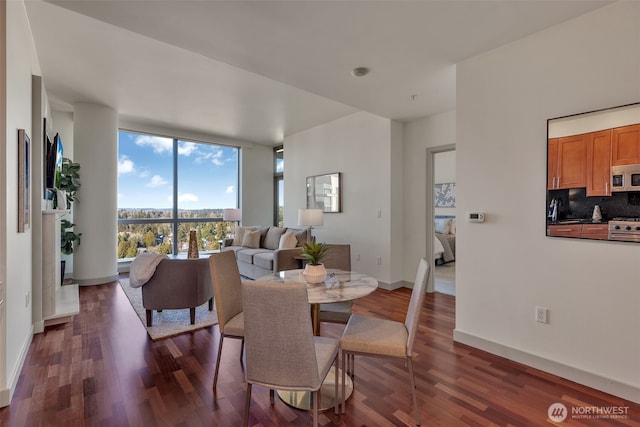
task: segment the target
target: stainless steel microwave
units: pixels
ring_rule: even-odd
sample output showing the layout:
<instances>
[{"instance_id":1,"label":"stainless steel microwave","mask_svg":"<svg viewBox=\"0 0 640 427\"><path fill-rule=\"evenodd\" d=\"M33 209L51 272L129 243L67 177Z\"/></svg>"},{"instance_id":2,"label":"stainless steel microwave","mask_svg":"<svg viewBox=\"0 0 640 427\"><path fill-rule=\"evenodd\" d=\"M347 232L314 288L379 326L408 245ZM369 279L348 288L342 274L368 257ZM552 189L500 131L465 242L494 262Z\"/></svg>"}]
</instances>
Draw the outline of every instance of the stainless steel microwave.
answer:
<instances>
[{"instance_id":1,"label":"stainless steel microwave","mask_svg":"<svg viewBox=\"0 0 640 427\"><path fill-rule=\"evenodd\" d=\"M636 164L631 165L613 166L611 168L611 192L630 191L640 191L640 165Z\"/></svg>"}]
</instances>

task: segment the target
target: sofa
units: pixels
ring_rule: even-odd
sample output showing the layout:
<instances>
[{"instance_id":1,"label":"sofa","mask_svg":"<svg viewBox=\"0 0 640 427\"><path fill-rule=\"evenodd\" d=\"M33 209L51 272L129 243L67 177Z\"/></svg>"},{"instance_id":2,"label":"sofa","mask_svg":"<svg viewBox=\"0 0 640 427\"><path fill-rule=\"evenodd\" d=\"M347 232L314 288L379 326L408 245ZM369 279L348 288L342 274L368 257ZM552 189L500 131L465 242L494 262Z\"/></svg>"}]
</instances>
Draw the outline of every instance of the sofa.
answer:
<instances>
[{"instance_id":1,"label":"sofa","mask_svg":"<svg viewBox=\"0 0 640 427\"><path fill-rule=\"evenodd\" d=\"M299 268L302 260L296 258L302 254L302 247L307 241L307 230L291 228L270 226L266 227L254 226L252 227L238 227L234 238L223 240L222 251L234 251L239 271L242 276L254 279L281 271Z\"/></svg>"},{"instance_id":2,"label":"sofa","mask_svg":"<svg viewBox=\"0 0 640 427\"><path fill-rule=\"evenodd\" d=\"M146 313L146 322L148 327L152 326L152 310L161 311L165 309L190 309L190 323L195 324L195 308L209 301L209 311L213 310L213 290L208 258L192 259L175 259L165 258L158 263L152 276L142 287L142 300Z\"/></svg>"}]
</instances>

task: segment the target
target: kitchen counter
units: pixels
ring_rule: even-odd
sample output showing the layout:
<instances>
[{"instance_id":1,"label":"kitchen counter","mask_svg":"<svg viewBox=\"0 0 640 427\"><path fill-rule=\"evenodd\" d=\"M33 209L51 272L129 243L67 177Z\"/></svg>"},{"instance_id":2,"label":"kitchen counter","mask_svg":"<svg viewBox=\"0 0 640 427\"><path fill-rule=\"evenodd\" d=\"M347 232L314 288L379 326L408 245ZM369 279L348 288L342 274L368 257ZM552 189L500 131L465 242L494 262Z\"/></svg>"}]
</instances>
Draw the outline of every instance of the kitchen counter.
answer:
<instances>
[{"instance_id":1,"label":"kitchen counter","mask_svg":"<svg viewBox=\"0 0 640 427\"><path fill-rule=\"evenodd\" d=\"M547 225L559 225L580 224L607 224L609 220L605 220L595 221L591 219L579 219L575 218L577 219L566 219L555 221L547 221Z\"/></svg>"}]
</instances>

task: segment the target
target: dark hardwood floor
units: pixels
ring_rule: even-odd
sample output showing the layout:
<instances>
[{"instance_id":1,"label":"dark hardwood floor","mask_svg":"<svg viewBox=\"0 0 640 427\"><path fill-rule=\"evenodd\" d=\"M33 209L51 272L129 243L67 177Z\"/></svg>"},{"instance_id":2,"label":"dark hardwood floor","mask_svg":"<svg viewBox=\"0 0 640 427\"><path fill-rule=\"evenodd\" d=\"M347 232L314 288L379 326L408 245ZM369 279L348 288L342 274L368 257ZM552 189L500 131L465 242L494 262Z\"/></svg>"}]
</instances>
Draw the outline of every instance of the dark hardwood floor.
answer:
<instances>
[{"instance_id":1,"label":"dark hardwood floor","mask_svg":"<svg viewBox=\"0 0 640 427\"><path fill-rule=\"evenodd\" d=\"M245 395L244 373L239 359L240 341L231 339L225 342L217 393L212 395L212 382L219 334L216 326L154 342L150 340L119 285L111 284L80 288L81 313L70 323L49 328L34 337L11 405L0 410L1 426L241 426ZM453 342L452 337L455 315L454 298L443 294L427 294L416 344L414 362L422 421L424 426L506 426L549 425L547 410L552 403L561 402L569 408L626 408L626 419L578 419L570 415L561 425L609 425L640 426L640 406L612 396ZM413 425L413 410L406 369L401 361L356 357L355 390L344 415L335 415L331 410L320 415L320 424L326 426L386 426ZM250 422L251 426L311 425L310 413L293 409L278 401L270 407L268 390L254 386ZM355 302L354 312L403 321L410 294L408 289L392 292L380 290ZM340 336L343 325L323 324L323 335Z\"/></svg>"}]
</instances>

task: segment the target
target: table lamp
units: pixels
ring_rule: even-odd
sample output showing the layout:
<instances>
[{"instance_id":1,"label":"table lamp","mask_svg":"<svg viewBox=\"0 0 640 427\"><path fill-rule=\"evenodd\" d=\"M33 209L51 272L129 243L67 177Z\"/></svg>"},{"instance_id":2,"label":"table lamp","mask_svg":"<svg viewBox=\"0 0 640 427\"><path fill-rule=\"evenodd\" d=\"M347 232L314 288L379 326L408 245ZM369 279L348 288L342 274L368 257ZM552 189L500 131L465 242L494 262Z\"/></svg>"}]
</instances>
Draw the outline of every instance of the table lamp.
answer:
<instances>
[{"instance_id":1,"label":"table lamp","mask_svg":"<svg viewBox=\"0 0 640 427\"><path fill-rule=\"evenodd\" d=\"M307 242L311 242L313 238L311 233L314 226L323 226L323 213L322 209L298 209L298 224L301 226L308 226L307 231Z\"/></svg>"},{"instance_id":2,"label":"table lamp","mask_svg":"<svg viewBox=\"0 0 640 427\"><path fill-rule=\"evenodd\" d=\"M242 217L242 213L241 209L237 208L225 208L223 211L223 220L226 221L233 222L234 224L234 236L235 238L237 222L241 221Z\"/></svg>"}]
</instances>

